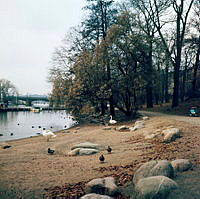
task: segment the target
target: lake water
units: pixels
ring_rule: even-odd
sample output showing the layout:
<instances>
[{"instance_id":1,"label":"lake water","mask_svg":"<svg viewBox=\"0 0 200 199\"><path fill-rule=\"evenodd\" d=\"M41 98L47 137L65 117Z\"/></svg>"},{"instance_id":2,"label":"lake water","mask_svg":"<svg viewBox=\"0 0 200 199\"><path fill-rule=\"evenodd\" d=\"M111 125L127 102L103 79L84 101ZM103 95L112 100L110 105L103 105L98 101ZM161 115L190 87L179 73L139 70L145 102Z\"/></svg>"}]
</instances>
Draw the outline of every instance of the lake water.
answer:
<instances>
[{"instance_id":1,"label":"lake water","mask_svg":"<svg viewBox=\"0 0 200 199\"><path fill-rule=\"evenodd\" d=\"M42 133L42 128L48 129L54 132L60 130L66 129L74 125L75 123L72 119L72 117L64 111L42 111L38 113L31 112L27 111L22 111L18 112L0 112L0 134L4 135L0 137L0 142L3 141L11 140L28 137L32 136L36 136L39 134L37 133Z\"/></svg>"}]
</instances>

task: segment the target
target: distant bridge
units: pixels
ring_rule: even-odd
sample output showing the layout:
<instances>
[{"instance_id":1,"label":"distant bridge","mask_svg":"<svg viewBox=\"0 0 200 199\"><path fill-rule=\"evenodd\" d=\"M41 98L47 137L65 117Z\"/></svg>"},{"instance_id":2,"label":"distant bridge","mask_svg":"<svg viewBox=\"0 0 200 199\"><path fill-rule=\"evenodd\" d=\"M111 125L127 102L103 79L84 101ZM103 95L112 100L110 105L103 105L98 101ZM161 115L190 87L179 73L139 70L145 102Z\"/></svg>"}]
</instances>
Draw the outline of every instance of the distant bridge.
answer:
<instances>
[{"instance_id":1,"label":"distant bridge","mask_svg":"<svg viewBox=\"0 0 200 199\"><path fill-rule=\"evenodd\" d=\"M17 96L7 96L6 99L7 103L9 101L15 101L17 104L19 100L25 101L27 105L28 105L30 106L33 101L49 101L48 96L36 95L21 95Z\"/></svg>"}]
</instances>

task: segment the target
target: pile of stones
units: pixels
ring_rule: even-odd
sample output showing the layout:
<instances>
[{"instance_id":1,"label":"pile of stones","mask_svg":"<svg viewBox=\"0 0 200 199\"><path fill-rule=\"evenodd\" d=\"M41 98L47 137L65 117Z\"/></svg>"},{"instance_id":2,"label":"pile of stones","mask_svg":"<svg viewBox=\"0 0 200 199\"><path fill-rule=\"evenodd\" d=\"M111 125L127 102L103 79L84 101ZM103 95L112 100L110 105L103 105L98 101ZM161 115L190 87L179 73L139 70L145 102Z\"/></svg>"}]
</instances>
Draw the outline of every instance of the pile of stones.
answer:
<instances>
[{"instance_id":1,"label":"pile of stones","mask_svg":"<svg viewBox=\"0 0 200 199\"><path fill-rule=\"evenodd\" d=\"M158 161L154 160L146 163L141 166L135 173L132 182L132 189L130 198L139 199L167 199L169 195L173 190L178 189L178 185L173 179L175 173L180 172L186 171L192 168L192 164L189 160L185 159L178 159L171 162L164 160L160 160ZM120 190L117 186L113 177L102 178L94 179L88 183L87 182L86 189L86 195L82 196L81 199L110 199L120 194Z\"/></svg>"}]
</instances>

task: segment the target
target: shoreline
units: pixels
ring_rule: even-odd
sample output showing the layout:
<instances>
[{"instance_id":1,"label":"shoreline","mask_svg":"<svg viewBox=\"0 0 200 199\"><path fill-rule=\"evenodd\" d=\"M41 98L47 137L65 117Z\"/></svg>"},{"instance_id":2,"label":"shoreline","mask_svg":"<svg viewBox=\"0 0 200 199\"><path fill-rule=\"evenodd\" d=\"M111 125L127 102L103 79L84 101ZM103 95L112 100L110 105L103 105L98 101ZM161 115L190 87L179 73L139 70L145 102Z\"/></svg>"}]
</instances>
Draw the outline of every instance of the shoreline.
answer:
<instances>
[{"instance_id":1,"label":"shoreline","mask_svg":"<svg viewBox=\"0 0 200 199\"><path fill-rule=\"evenodd\" d=\"M123 132L117 131L113 128L123 125L132 125L133 121L122 123L112 126L112 130L104 130L104 126L96 125L79 125L57 132L57 137L47 142L42 136L38 136L30 138L25 138L9 141L12 147L8 149L0 149L0 182L5 191L9 193L12 190L17 190L17 194L23 199L36 198L43 198L45 193L46 198L57 190L67 190L61 188L64 186L75 185L81 182L86 182L95 178L110 176L114 176L121 185L129 181L136 168L143 163L155 159L165 159L172 160L178 158L185 158L190 159L194 163L195 167L200 160L199 148L193 146L200 146L200 141L199 128L191 125L188 123L176 121L165 116L154 116L145 122L145 128L134 132L125 131ZM158 140L144 140L143 133L147 131L151 132L168 126L174 126L181 129L182 137L176 141L166 145ZM90 142L106 146L110 145L114 151L109 155L105 149L97 154L87 156L68 156L67 154L74 145L83 142ZM104 154L106 161L102 164L99 163L99 154ZM47 152L48 147L56 150L55 154L50 156ZM65 194L70 194L66 192Z\"/></svg>"}]
</instances>

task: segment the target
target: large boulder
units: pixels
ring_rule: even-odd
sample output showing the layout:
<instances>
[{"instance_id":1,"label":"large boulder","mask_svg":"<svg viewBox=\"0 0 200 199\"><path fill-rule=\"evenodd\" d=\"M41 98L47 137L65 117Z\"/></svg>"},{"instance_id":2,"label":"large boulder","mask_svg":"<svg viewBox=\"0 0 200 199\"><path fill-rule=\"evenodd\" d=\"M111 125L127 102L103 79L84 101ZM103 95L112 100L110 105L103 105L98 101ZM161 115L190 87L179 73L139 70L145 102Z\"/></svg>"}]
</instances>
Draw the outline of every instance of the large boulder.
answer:
<instances>
[{"instance_id":1,"label":"large boulder","mask_svg":"<svg viewBox=\"0 0 200 199\"><path fill-rule=\"evenodd\" d=\"M178 188L178 186L176 182L172 180L167 177L163 176L152 176L154 177L149 177L141 179L138 181L134 188L135 188L135 192L133 197L131 198L138 199L166 199L171 191L172 191L177 188Z\"/></svg>"},{"instance_id":2,"label":"large boulder","mask_svg":"<svg viewBox=\"0 0 200 199\"><path fill-rule=\"evenodd\" d=\"M101 195L93 193L89 193L91 194L87 194L81 197L81 199L113 199L110 197L105 195Z\"/></svg>"},{"instance_id":3,"label":"large boulder","mask_svg":"<svg viewBox=\"0 0 200 199\"><path fill-rule=\"evenodd\" d=\"M93 180L86 184L86 192L89 193L94 193L98 194L111 196L118 195L120 191L119 190L119 189L115 183L115 181L113 177L104 177L106 178L101 178L93 179Z\"/></svg>"},{"instance_id":4,"label":"large boulder","mask_svg":"<svg viewBox=\"0 0 200 199\"><path fill-rule=\"evenodd\" d=\"M186 171L192 168L193 165L192 164L190 160L186 159L179 159L172 161L171 164L174 170L174 172L181 172Z\"/></svg>"},{"instance_id":5,"label":"large boulder","mask_svg":"<svg viewBox=\"0 0 200 199\"><path fill-rule=\"evenodd\" d=\"M85 142L83 143L77 144L71 147L71 150L78 148L86 148L97 149L100 150L98 149L103 149L104 147L98 144L96 144L89 142Z\"/></svg>"},{"instance_id":6,"label":"large boulder","mask_svg":"<svg viewBox=\"0 0 200 199\"><path fill-rule=\"evenodd\" d=\"M171 128L169 129L163 130L162 133L164 136L164 142L168 143L175 140L175 139L180 137L180 130L177 128Z\"/></svg>"},{"instance_id":7,"label":"large boulder","mask_svg":"<svg viewBox=\"0 0 200 199\"><path fill-rule=\"evenodd\" d=\"M70 156L85 155L89 155L94 154L99 152L100 151L96 149L86 148L76 148L72 150L67 154Z\"/></svg>"},{"instance_id":8,"label":"large boulder","mask_svg":"<svg viewBox=\"0 0 200 199\"><path fill-rule=\"evenodd\" d=\"M162 160L158 161L155 160L148 162L142 165L135 173L133 179L133 183L136 184L140 179L153 176L165 176L170 178L174 176L173 168L171 164L171 163L166 160Z\"/></svg>"}]
</instances>

